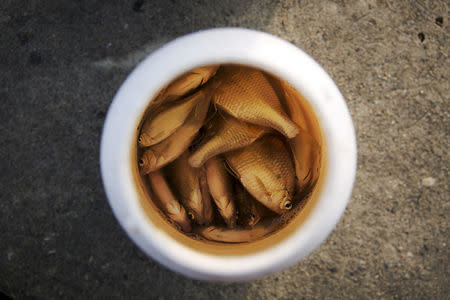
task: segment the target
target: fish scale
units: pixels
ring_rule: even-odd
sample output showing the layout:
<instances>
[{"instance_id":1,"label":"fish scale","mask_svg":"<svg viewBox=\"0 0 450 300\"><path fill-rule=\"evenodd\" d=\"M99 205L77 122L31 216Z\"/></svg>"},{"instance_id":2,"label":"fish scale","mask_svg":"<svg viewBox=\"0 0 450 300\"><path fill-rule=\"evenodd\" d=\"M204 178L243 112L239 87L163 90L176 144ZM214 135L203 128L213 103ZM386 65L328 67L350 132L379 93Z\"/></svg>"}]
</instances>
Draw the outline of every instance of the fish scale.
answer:
<instances>
[{"instance_id":1,"label":"fish scale","mask_svg":"<svg viewBox=\"0 0 450 300\"><path fill-rule=\"evenodd\" d=\"M292 207L291 203L295 182L295 175L294 166L291 154L282 141L278 138L274 136L265 136L250 145L240 149L225 153L227 163L247 190L259 201L264 205L276 213L281 214Z\"/></svg>"},{"instance_id":2,"label":"fish scale","mask_svg":"<svg viewBox=\"0 0 450 300\"><path fill-rule=\"evenodd\" d=\"M283 110L278 98L274 90L263 74L259 71L249 68L241 68L238 70L225 66L217 76L216 80L220 82L220 86L217 87L213 95L213 102L218 106L223 109L236 118L255 124L273 128L289 138L293 138L298 132L298 126L292 122Z\"/></svg>"},{"instance_id":3,"label":"fish scale","mask_svg":"<svg viewBox=\"0 0 450 300\"><path fill-rule=\"evenodd\" d=\"M197 149L197 151L190 157L189 162L192 166L197 167L201 166L210 158L219 154L236 149L237 149L250 144L264 134L270 129L259 126L246 123L228 115L223 115L219 112L211 122L211 126L205 136L211 137Z\"/></svg>"}]
</instances>

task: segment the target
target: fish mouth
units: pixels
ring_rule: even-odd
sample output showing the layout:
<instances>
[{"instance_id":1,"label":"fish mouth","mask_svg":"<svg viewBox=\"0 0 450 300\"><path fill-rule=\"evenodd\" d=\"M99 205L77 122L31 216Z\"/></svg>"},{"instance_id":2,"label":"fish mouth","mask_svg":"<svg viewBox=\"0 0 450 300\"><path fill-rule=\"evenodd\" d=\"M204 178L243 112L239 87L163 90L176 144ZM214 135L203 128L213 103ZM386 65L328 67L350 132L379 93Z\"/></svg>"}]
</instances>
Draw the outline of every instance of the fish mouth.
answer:
<instances>
[{"instance_id":1,"label":"fish mouth","mask_svg":"<svg viewBox=\"0 0 450 300\"><path fill-rule=\"evenodd\" d=\"M149 173L150 173L150 169L148 159L144 156L138 159L138 161L139 171L140 175L145 175Z\"/></svg>"},{"instance_id":2,"label":"fish mouth","mask_svg":"<svg viewBox=\"0 0 450 300\"><path fill-rule=\"evenodd\" d=\"M272 195L272 199L276 201L276 203L279 203L279 208L282 212L285 211L292 209L293 205L292 200L292 198L290 194L287 190L282 190L277 192Z\"/></svg>"},{"instance_id":3,"label":"fish mouth","mask_svg":"<svg viewBox=\"0 0 450 300\"><path fill-rule=\"evenodd\" d=\"M252 213L253 214L250 214L249 218L248 225L253 227L255 225L259 222L261 217L259 216L257 216Z\"/></svg>"},{"instance_id":4,"label":"fish mouth","mask_svg":"<svg viewBox=\"0 0 450 300\"><path fill-rule=\"evenodd\" d=\"M145 175L155 170L157 165L158 159L157 155L152 151L148 148L144 153L138 160L138 164L140 169L140 173L141 175Z\"/></svg>"},{"instance_id":5,"label":"fish mouth","mask_svg":"<svg viewBox=\"0 0 450 300\"><path fill-rule=\"evenodd\" d=\"M141 134L138 139L138 142L140 146L144 147L149 146L150 140L151 140L149 136L145 133L141 133Z\"/></svg>"}]
</instances>

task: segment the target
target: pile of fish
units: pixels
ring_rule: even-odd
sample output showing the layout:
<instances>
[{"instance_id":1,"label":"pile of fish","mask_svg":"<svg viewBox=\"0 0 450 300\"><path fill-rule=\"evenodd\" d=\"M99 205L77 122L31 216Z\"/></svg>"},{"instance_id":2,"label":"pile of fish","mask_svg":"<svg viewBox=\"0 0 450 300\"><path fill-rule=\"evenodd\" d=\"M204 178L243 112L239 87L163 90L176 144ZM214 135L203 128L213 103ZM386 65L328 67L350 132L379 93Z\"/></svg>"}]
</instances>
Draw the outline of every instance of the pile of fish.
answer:
<instances>
[{"instance_id":1,"label":"pile of fish","mask_svg":"<svg viewBox=\"0 0 450 300\"><path fill-rule=\"evenodd\" d=\"M246 242L258 239L274 231L278 225L273 219L288 212L294 205L294 193L303 187L311 172L299 156L311 155L311 145L304 139L310 139L309 135L289 117L285 110L282 105L276 92L265 74L258 70L240 66L210 66L192 70L166 87L152 102L147 115L143 120L138 139L139 151L138 167L142 176L147 176L158 206L167 217L185 233L193 232L209 240L233 243Z\"/></svg>"}]
</instances>

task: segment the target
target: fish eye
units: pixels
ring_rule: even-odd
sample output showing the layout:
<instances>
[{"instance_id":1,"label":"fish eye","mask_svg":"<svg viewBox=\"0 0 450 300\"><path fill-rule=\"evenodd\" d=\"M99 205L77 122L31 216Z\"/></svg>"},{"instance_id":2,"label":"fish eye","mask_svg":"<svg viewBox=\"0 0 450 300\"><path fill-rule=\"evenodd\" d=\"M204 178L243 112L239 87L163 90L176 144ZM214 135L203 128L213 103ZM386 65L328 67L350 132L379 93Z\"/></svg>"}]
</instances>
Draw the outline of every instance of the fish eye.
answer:
<instances>
[{"instance_id":1,"label":"fish eye","mask_svg":"<svg viewBox=\"0 0 450 300\"><path fill-rule=\"evenodd\" d=\"M287 209L291 209L292 207L292 203L289 201L287 201L284 205L285 208Z\"/></svg>"},{"instance_id":2,"label":"fish eye","mask_svg":"<svg viewBox=\"0 0 450 300\"><path fill-rule=\"evenodd\" d=\"M195 218L194 214L192 212L188 212L188 215L189 219L194 220Z\"/></svg>"},{"instance_id":3,"label":"fish eye","mask_svg":"<svg viewBox=\"0 0 450 300\"><path fill-rule=\"evenodd\" d=\"M139 137L138 140L138 142L142 142L142 137Z\"/></svg>"},{"instance_id":4,"label":"fish eye","mask_svg":"<svg viewBox=\"0 0 450 300\"><path fill-rule=\"evenodd\" d=\"M144 165L144 161L141 159L139 159L138 162L139 165L142 166Z\"/></svg>"}]
</instances>

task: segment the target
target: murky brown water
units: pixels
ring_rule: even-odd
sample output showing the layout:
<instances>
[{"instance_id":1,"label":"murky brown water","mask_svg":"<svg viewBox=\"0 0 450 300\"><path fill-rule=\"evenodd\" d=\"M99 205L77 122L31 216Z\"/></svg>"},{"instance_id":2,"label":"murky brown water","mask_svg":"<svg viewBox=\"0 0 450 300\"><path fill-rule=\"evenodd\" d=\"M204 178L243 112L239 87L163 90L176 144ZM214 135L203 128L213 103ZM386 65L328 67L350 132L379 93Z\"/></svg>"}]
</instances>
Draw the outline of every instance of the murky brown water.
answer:
<instances>
[{"instance_id":1,"label":"murky brown water","mask_svg":"<svg viewBox=\"0 0 450 300\"><path fill-rule=\"evenodd\" d=\"M138 142L134 145L135 149L133 160L135 163L132 167L140 197L141 206L152 222L184 245L205 252L221 255L236 255L263 250L290 235L306 218L314 205L320 192L321 183L326 170L325 153L326 149L319 124L311 108L305 99L287 83L272 75L262 72L264 80L268 86L262 97L269 92L276 95L283 113L298 126L298 132L294 138L288 138L282 128L275 128L277 124L246 146L213 156L224 162L232 182L230 191L237 215L234 228L228 227L213 198L209 195L212 205L213 215L206 221L192 213L189 204L184 201L185 177L187 182L190 177L187 171L191 167L177 168L180 158L164 163L162 167L157 167L165 179L174 199L180 203L189 219L192 229L187 232L169 218L163 204L164 199L159 199L158 195L148 182L153 173L142 175L142 156L147 149L168 149L176 154L170 146L164 145L171 136L166 137L157 143L145 148ZM237 190L243 188L255 194L254 190L248 188L229 165L227 159L233 151L245 151L255 143L261 143L274 139L281 141L288 153L291 161L292 169L295 174L294 188L289 195L289 207L279 211L275 211L249 195L249 201L258 201L257 205L261 206L257 224L248 223L248 211L238 211L246 209L236 204ZM141 123L155 118L163 112L175 107L202 89L209 90L213 93L221 89L212 83L228 77L220 74L227 71L237 73L256 70L244 66L234 65L226 65L219 68L214 76L206 83L199 81L203 85L196 87L197 83L181 85L188 91L186 96L179 98L171 96L166 99L163 90L150 104ZM183 143L183 154L187 159L212 138L211 131L218 116L226 118L233 116L217 102L212 101L208 104L208 110L200 128L189 141L188 146ZM186 118L186 122L199 114L182 112L175 115ZM245 105L250 105L254 102L243 99L236 111L246 109ZM192 170L205 178L204 166ZM157 124L167 123L169 127L179 125L164 119ZM290 177L285 174L277 176L275 180L286 181L284 177ZM253 110L258 117L258 108L249 110L249 114L253 118ZM272 144L261 148L264 153L270 150ZM183 124L172 130L174 135L182 128ZM141 127L136 133L136 141L141 135ZM257 174L270 171L262 169L252 173ZM206 199L204 188L203 193L196 198ZM239 142L232 139L226 145ZM238 83L245 89L245 81ZM261 126L267 129L273 125L269 121L269 126ZM247 213L247 221L243 221L245 213ZM276 151L270 156L278 156ZM209 235L210 229L215 234ZM155 154L163 156L164 152ZM240 100L239 93L235 97ZM180 78L174 81L182 82ZM260 88L254 93L260 93ZM269 162L273 157L268 157Z\"/></svg>"}]
</instances>

